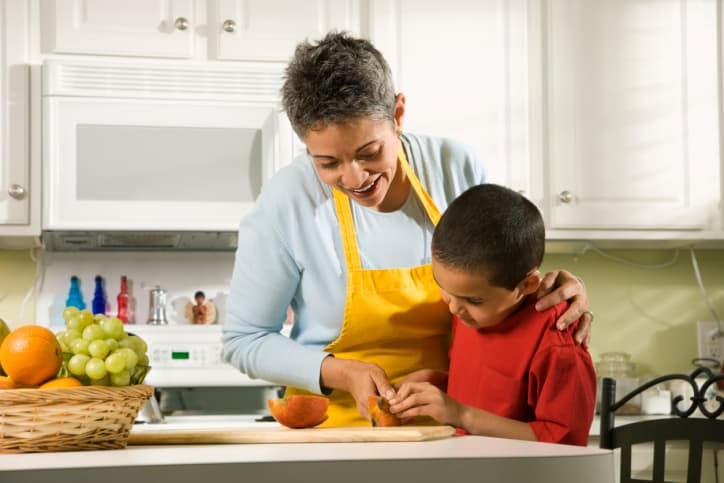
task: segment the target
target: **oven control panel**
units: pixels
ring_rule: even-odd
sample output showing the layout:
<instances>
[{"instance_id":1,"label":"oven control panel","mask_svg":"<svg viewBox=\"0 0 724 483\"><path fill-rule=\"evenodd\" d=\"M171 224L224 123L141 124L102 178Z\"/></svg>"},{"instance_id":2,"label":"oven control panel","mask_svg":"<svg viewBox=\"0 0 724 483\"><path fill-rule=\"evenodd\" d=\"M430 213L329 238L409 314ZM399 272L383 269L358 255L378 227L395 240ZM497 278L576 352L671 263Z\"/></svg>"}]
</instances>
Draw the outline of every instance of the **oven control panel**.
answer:
<instances>
[{"instance_id":1,"label":"oven control panel","mask_svg":"<svg viewBox=\"0 0 724 483\"><path fill-rule=\"evenodd\" d=\"M150 363L154 368L169 367L185 368L196 367L208 367L217 366L225 364L222 359L222 348L221 344L213 344L209 345L199 344L193 344L189 345L181 343L171 344L158 343L158 344L149 345L149 357Z\"/></svg>"},{"instance_id":2,"label":"oven control panel","mask_svg":"<svg viewBox=\"0 0 724 483\"><path fill-rule=\"evenodd\" d=\"M251 379L232 366L223 361L222 327L218 325L171 325L159 326L138 324L126 326L126 330L143 338L147 342L149 360L151 368L144 382L157 387L252 386L273 386L269 382L257 379Z\"/></svg>"}]
</instances>

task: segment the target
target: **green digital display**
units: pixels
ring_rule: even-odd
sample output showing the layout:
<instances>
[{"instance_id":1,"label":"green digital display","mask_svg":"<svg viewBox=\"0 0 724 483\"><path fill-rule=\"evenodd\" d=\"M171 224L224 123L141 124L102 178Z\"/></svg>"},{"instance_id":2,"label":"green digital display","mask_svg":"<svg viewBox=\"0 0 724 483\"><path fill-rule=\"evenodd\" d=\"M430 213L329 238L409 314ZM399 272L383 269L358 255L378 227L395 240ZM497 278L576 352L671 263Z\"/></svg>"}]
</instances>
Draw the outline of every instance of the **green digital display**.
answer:
<instances>
[{"instance_id":1,"label":"green digital display","mask_svg":"<svg viewBox=\"0 0 724 483\"><path fill-rule=\"evenodd\" d=\"M177 352L175 351L171 353L172 360L187 360L191 357L189 352Z\"/></svg>"}]
</instances>

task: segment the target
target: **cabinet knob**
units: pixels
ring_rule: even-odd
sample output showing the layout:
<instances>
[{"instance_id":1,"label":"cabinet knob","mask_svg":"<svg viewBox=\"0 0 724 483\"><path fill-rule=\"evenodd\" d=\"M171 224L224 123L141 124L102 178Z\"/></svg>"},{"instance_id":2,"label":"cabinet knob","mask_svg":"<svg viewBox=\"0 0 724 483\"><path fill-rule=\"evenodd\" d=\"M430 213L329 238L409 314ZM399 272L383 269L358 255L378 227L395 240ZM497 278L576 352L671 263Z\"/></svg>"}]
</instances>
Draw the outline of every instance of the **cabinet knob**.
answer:
<instances>
[{"instance_id":1,"label":"cabinet knob","mask_svg":"<svg viewBox=\"0 0 724 483\"><path fill-rule=\"evenodd\" d=\"M188 19L187 19L183 17L180 17L176 19L174 24L176 29L180 31L184 31L188 29L189 23Z\"/></svg>"},{"instance_id":2,"label":"cabinet knob","mask_svg":"<svg viewBox=\"0 0 724 483\"><path fill-rule=\"evenodd\" d=\"M223 22L222 27L225 32L232 33L236 30L236 23L233 19L228 19Z\"/></svg>"},{"instance_id":3,"label":"cabinet knob","mask_svg":"<svg viewBox=\"0 0 724 483\"><path fill-rule=\"evenodd\" d=\"M13 198L17 200L22 200L27 196L27 192L23 186L16 184L11 184L8 190L8 194Z\"/></svg>"},{"instance_id":4,"label":"cabinet knob","mask_svg":"<svg viewBox=\"0 0 724 483\"><path fill-rule=\"evenodd\" d=\"M567 190L563 190L559 195L559 201L562 203L567 204L572 202L574 197L572 193Z\"/></svg>"}]
</instances>

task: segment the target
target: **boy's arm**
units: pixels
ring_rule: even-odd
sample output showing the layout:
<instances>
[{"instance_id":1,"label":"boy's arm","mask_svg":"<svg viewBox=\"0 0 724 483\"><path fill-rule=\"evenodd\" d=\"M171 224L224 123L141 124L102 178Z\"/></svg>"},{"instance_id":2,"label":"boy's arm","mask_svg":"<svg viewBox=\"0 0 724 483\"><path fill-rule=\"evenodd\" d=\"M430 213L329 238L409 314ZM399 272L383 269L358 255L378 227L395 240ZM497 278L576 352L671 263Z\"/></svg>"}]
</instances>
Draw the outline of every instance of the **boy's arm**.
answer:
<instances>
[{"instance_id":1,"label":"boy's arm","mask_svg":"<svg viewBox=\"0 0 724 483\"><path fill-rule=\"evenodd\" d=\"M390 400L390 409L393 414L404 420L419 416L428 416L443 424L449 424L463 429L472 434L535 441L536 437L530 425L527 423L503 417L487 411L463 404L452 398L443 391L428 382L406 382L401 385L395 397Z\"/></svg>"},{"instance_id":2,"label":"boy's arm","mask_svg":"<svg viewBox=\"0 0 724 483\"><path fill-rule=\"evenodd\" d=\"M563 345L551 347L533 358L529 380L529 405L534 406L535 420L529 423L538 441L583 445L587 445L590 426L594 415L596 384L596 377L589 353L579 346Z\"/></svg>"},{"instance_id":3,"label":"boy's arm","mask_svg":"<svg viewBox=\"0 0 724 483\"><path fill-rule=\"evenodd\" d=\"M453 424L454 426L463 428L471 434L523 440L536 441L536 436L530 424L501 416L487 411L470 406L460 404L460 411L459 424Z\"/></svg>"}]
</instances>

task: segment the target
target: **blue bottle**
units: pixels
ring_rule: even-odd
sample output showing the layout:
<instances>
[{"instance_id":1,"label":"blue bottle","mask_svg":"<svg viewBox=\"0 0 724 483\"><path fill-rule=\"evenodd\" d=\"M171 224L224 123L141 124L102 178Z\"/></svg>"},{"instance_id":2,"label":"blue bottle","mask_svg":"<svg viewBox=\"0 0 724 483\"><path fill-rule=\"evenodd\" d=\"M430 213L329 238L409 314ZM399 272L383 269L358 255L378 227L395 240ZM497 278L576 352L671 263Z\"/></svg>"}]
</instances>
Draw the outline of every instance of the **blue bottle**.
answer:
<instances>
[{"instance_id":1,"label":"blue bottle","mask_svg":"<svg viewBox=\"0 0 724 483\"><path fill-rule=\"evenodd\" d=\"M81 310L85 309L86 306L83 300L82 294L80 290L80 281L77 276L72 276L70 280L70 288L68 296L66 302L66 307L73 306Z\"/></svg>"},{"instance_id":2,"label":"blue bottle","mask_svg":"<svg viewBox=\"0 0 724 483\"><path fill-rule=\"evenodd\" d=\"M103 280L101 276L97 275L95 278L95 287L94 296L92 302L92 310L93 314L106 314L106 297L104 291Z\"/></svg>"}]
</instances>

